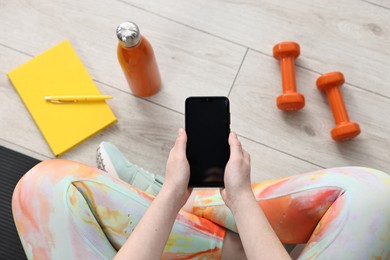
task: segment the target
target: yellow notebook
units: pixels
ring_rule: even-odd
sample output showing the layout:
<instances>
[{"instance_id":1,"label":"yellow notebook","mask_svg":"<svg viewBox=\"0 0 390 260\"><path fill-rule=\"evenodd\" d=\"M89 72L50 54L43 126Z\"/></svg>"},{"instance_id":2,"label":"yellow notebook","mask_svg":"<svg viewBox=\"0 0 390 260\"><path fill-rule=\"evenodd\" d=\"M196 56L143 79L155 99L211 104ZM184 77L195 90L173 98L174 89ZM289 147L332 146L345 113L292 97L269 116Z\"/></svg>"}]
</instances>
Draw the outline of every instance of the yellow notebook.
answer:
<instances>
[{"instance_id":1,"label":"yellow notebook","mask_svg":"<svg viewBox=\"0 0 390 260\"><path fill-rule=\"evenodd\" d=\"M44 96L67 95L97 95L101 94L69 42L66 40L41 54L17 68L9 72L8 76L43 135L55 155L60 155L89 137L117 121L115 116L108 105L105 101L93 102L82 102L55 104L45 100Z\"/></svg>"}]
</instances>

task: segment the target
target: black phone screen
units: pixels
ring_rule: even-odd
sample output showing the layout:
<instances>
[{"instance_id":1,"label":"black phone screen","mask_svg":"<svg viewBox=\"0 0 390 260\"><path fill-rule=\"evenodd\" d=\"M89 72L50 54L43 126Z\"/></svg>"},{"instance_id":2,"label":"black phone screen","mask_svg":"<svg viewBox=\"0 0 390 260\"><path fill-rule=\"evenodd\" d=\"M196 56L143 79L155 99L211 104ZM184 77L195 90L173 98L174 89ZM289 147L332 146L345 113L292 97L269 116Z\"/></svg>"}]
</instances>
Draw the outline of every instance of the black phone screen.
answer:
<instances>
[{"instance_id":1,"label":"black phone screen","mask_svg":"<svg viewBox=\"0 0 390 260\"><path fill-rule=\"evenodd\" d=\"M228 143L228 139L230 131L230 123L229 100L225 97L188 97L185 103L185 124L187 136L187 157L190 167L190 177L189 186L194 187L224 187L224 170L230 155L230 148Z\"/></svg>"}]
</instances>

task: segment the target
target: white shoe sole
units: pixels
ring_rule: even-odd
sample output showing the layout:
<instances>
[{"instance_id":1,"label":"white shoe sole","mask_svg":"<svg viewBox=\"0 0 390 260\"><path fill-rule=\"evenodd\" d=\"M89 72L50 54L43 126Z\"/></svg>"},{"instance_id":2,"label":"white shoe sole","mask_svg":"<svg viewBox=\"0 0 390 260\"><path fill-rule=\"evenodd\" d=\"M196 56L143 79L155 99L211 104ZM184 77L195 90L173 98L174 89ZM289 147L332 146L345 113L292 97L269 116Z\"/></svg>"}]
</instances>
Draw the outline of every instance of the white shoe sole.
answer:
<instances>
[{"instance_id":1,"label":"white shoe sole","mask_svg":"<svg viewBox=\"0 0 390 260\"><path fill-rule=\"evenodd\" d=\"M115 168L112 164L106 151L103 146L99 145L96 152L96 159L97 167L101 170L105 171L106 172L111 176L119 179L118 173L116 172Z\"/></svg>"}]
</instances>

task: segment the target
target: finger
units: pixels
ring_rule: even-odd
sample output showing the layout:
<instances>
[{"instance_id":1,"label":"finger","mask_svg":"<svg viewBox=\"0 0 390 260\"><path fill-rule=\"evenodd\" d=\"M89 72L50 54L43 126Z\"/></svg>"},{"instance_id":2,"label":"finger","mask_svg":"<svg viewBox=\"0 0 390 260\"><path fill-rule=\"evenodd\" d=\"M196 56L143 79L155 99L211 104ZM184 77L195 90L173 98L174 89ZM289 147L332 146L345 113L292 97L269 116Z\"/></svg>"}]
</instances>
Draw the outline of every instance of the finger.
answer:
<instances>
[{"instance_id":1,"label":"finger","mask_svg":"<svg viewBox=\"0 0 390 260\"><path fill-rule=\"evenodd\" d=\"M239 140L238 139L237 135L233 132L231 132L229 136L229 140L230 150L231 157L238 157L243 156L243 151L242 146Z\"/></svg>"},{"instance_id":2,"label":"finger","mask_svg":"<svg viewBox=\"0 0 390 260\"><path fill-rule=\"evenodd\" d=\"M219 188L219 192L222 197L225 195L223 195L225 192L225 188Z\"/></svg>"},{"instance_id":3,"label":"finger","mask_svg":"<svg viewBox=\"0 0 390 260\"><path fill-rule=\"evenodd\" d=\"M250 154L245 150L243 150L243 154L244 160L245 160L250 163Z\"/></svg>"},{"instance_id":4,"label":"finger","mask_svg":"<svg viewBox=\"0 0 390 260\"><path fill-rule=\"evenodd\" d=\"M250 154L244 150L244 160L247 165L249 165L250 168L251 161Z\"/></svg>"},{"instance_id":5,"label":"finger","mask_svg":"<svg viewBox=\"0 0 390 260\"><path fill-rule=\"evenodd\" d=\"M183 153L185 154L186 152L187 136L185 130L183 128L179 128L177 137L175 143L174 148L178 150L178 152Z\"/></svg>"}]
</instances>

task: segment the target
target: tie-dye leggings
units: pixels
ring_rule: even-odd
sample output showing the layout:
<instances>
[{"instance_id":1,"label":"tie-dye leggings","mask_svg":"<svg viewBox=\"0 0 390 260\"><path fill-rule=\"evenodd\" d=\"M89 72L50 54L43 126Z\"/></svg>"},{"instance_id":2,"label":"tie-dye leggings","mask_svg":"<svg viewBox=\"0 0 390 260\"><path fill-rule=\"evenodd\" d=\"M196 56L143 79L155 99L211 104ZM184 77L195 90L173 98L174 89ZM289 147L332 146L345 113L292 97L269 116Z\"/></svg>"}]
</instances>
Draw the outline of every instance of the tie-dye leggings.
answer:
<instances>
[{"instance_id":1,"label":"tie-dye leggings","mask_svg":"<svg viewBox=\"0 0 390 260\"><path fill-rule=\"evenodd\" d=\"M12 205L15 223L27 256L31 259L112 259L117 251L130 235L152 201L153 197L134 187L118 179L112 178L97 169L80 163L63 160L52 160L40 163L28 172L19 182L14 192ZM304 259L318 258L326 259L390 259L390 177L386 174L369 168L346 167L323 170L252 185L254 193L278 237L283 243L292 244L307 243L299 258ZM236 230L234 219L220 197L218 189L196 191L193 213L181 211L177 217L163 254L163 259L219 259L226 229ZM142 247L148 247L153 251L153 245L138 245Z\"/></svg>"}]
</instances>

